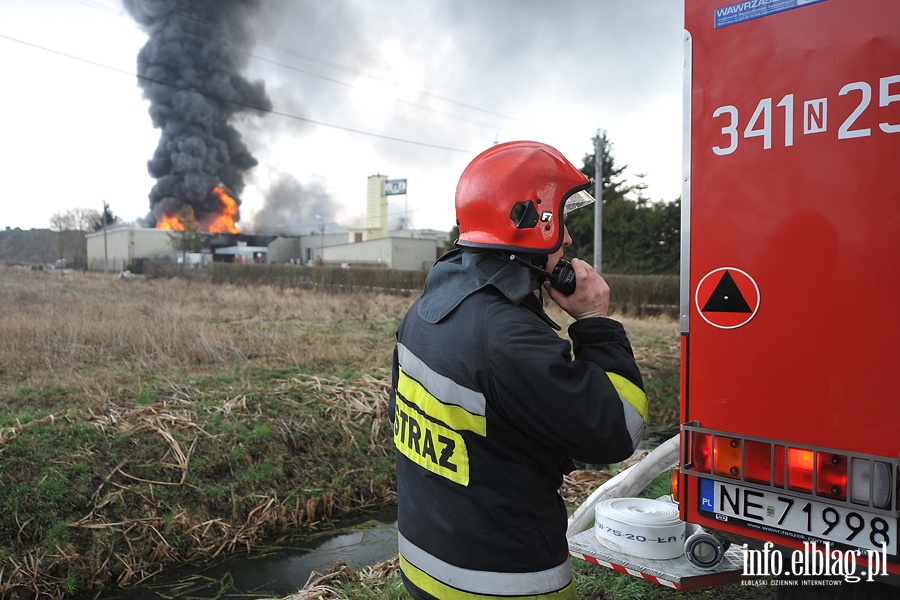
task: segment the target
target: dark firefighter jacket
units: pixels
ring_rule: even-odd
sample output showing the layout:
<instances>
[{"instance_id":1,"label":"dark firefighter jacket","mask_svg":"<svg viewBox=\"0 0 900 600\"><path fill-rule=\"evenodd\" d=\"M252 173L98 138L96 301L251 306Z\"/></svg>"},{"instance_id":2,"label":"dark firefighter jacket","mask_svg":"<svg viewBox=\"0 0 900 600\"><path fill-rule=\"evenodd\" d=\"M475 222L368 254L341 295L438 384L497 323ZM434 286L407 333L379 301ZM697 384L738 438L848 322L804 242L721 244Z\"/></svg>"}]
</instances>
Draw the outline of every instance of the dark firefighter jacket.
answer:
<instances>
[{"instance_id":1,"label":"dark firefighter jacket","mask_svg":"<svg viewBox=\"0 0 900 600\"><path fill-rule=\"evenodd\" d=\"M403 577L415 598L483 598L501 595L541 598L575 598L565 539L566 511L558 490L571 459L592 463L618 462L632 454L641 436L646 418L646 402L642 380L622 325L608 318L578 320L568 328L573 345L558 335L534 292L539 285L529 270L492 251L454 250L436 263L421 294L399 326L393 364L393 387L389 409L397 455L399 549Z\"/></svg>"}]
</instances>

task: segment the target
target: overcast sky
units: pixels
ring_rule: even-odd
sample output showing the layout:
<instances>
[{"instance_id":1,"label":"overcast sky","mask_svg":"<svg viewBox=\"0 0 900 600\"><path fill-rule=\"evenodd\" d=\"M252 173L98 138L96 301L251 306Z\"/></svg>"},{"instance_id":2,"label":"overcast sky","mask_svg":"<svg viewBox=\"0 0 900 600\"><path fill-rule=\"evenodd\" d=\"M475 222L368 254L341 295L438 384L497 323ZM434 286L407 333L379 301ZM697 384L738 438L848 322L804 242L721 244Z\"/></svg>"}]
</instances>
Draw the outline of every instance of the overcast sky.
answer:
<instances>
[{"instance_id":1,"label":"overcast sky","mask_svg":"<svg viewBox=\"0 0 900 600\"><path fill-rule=\"evenodd\" d=\"M556 146L579 168L597 129L605 130L613 144L613 155L632 184L642 172L650 199L672 201L681 194L683 0L247 0L255 9L244 12L247 33L242 76L265 87L273 113L238 115L233 123L258 165L246 173L238 228L250 232L276 227L287 233L303 233L320 228L319 214L331 229L356 224L366 207L367 177L378 173L408 181L408 195L389 198L392 225L405 218L412 227L449 230L454 223L453 198L458 177L468 161L495 142L529 138ZM0 154L1 227L46 228L54 214L78 208L101 209L104 201L124 221L139 221L151 214L148 195L156 182L146 169L161 136L148 115L149 104L137 83L137 56L149 37L119 0L3 0L0 4Z\"/></svg>"}]
</instances>

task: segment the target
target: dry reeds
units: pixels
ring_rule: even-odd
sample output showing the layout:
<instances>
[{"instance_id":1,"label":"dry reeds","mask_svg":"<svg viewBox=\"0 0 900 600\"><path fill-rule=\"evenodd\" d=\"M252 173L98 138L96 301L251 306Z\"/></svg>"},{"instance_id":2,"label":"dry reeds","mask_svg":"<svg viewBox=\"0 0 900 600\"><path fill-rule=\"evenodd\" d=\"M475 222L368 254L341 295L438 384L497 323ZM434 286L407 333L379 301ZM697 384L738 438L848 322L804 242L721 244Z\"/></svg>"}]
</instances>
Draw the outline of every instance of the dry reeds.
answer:
<instances>
[{"instance_id":1,"label":"dry reeds","mask_svg":"<svg viewBox=\"0 0 900 600\"><path fill-rule=\"evenodd\" d=\"M366 567L355 573L349 565L342 561L335 561L334 566L323 573L315 572L311 573L305 585L297 593L287 597L283 600L307 600L341 598L339 588L350 582L356 582L367 588L376 589L386 585L388 576L397 574L399 570L399 557L395 556L391 559L378 564Z\"/></svg>"},{"instance_id":2,"label":"dry reeds","mask_svg":"<svg viewBox=\"0 0 900 600\"><path fill-rule=\"evenodd\" d=\"M97 275L26 272L0 267L0 303L3 307L3 334L0 338L0 362L3 366L2 383L7 386L77 385L98 391L95 374L98 370L163 372L179 368L202 368L225 364L292 364L314 368L337 361L366 363L372 360L372 345L358 324L373 328L391 325L406 311L412 299L371 293L334 296L293 288L231 286L184 279L116 279Z\"/></svg>"}]
</instances>

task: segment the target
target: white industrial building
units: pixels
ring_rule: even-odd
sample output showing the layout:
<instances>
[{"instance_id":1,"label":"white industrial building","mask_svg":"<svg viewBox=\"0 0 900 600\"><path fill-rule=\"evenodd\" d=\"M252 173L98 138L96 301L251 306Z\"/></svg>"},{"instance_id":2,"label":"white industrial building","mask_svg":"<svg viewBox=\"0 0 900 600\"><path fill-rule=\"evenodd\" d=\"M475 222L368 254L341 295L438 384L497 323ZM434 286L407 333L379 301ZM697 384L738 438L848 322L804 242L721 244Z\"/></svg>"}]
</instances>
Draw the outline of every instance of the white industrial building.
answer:
<instances>
[{"instance_id":1,"label":"white industrial building","mask_svg":"<svg viewBox=\"0 0 900 600\"><path fill-rule=\"evenodd\" d=\"M87 270L116 272L135 268L136 263L143 260L170 260L177 251L173 246L170 237L171 232L167 230L129 226L119 226L86 235L87 251Z\"/></svg>"},{"instance_id":2,"label":"white industrial building","mask_svg":"<svg viewBox=\"0 0 900 600\"><path fill-rule=\"evenodd\" d=\"M320 245L323 236L316 235L277 237L269 244L269 261L281 264L286 263L305 265L379 267L401 270L429 270L435 261L444 251L444 242L448 236L446 232L415 232L416 237L411 237L407 231L393 232L388 236L359 242L333 243L336 236L345 241L347 233L328 235L324 236L326 242Z\"/></svg>"}]
</instances>

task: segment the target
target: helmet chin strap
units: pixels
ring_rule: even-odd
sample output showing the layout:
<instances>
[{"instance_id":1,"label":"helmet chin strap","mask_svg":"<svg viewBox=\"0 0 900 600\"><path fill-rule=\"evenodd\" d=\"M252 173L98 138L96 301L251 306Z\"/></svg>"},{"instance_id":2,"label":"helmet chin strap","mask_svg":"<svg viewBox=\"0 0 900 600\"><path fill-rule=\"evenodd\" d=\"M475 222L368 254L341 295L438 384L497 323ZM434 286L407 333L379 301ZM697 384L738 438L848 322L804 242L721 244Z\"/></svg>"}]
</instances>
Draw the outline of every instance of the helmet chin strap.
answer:
<instances>
[{"instance_id":1,"label":"helmet chin strap","mask_svg":"<svg viewBox=\"0 0 900 600\"><path fill-rule=\"evenodd\" d=\"M557 278L551 273L533 264L530 260L524 259L512 253L508 259L512 262L516 262L526 267L539 275L539 282L543 282L544 279L548 279L553 283ZM542 310L538 315L556 331L561 331L561 326L556 323ZM541 306L544 302L543 297L543 286L539 286L538 290Z\"/></svg>"},{"instance_id":2,"label":"helmet chin strap","mask_svg":"<svg viewBox=\"0 0 900 600\"><path fill-rule=\"evenodd\" d=\"M534 264L529 260L523 258L515 254L511 254L508 260L521 264L539 275L552 280L553 276L550 272Z\"/></svg>"}]
</instances>

